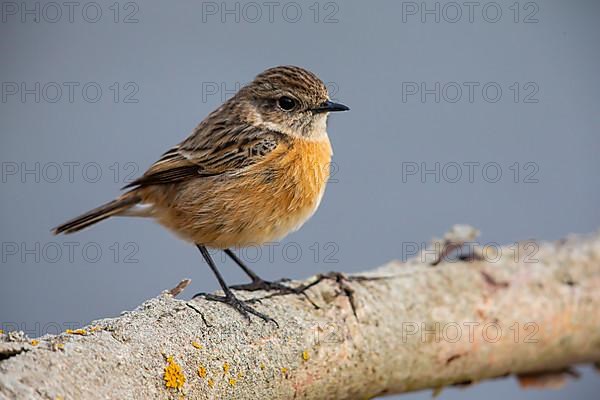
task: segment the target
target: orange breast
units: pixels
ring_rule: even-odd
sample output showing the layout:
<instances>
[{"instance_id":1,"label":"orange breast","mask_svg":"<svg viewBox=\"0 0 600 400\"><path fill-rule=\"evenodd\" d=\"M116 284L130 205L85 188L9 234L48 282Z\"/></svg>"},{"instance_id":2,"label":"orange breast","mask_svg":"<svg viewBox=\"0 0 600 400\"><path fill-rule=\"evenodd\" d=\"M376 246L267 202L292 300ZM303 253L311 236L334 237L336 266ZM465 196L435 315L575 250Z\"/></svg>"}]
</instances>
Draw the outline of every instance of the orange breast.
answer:
<instances>
[{"instance_id":1,"label":"orange breast","mask_svg":"<svg viewBox=\"0 0 600 400\"><path fill-rule=\"evenodd\" d=\"M265 205L256 216L268 222L263 227L259 228L260 232L255 232L254 237L263 237L262 241L276 240L301 227L304 222L311 217L316 210L322 198L330 172L330 164L332 151L329 140L326 138L319 141L311 141L295 139L282 156L272 158L269 162L265 162L264 166L268 172L262 171L263 179L272 172L272 177L259 185L261 194L254 193L254 202Z\"/></svg>"},{"instance_id":2,"label":"orange breast","mask_svg":"<svg viewBox=\"0 0 600 400\"><path fill-rule=\"evenodd\" d=\"M328 138L320 141L295 140L287 152L274 166L279 172L279 179L274 189L282 188L276 192L279 200L284 202L287 208L291 210L314 206L319 202L329 177L332 150Z\"/></svg>"}]
</instances>

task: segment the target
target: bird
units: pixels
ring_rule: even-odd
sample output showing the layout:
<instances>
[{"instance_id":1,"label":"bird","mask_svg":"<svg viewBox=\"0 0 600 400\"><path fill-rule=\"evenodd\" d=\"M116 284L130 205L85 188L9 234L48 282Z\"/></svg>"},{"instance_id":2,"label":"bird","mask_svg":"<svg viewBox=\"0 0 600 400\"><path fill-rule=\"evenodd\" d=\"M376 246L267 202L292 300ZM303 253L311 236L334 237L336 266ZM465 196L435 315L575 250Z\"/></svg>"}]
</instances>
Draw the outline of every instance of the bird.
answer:
<instances>
[{"instance_id":1,"label":"bird","mask_svg":"<svg viewBox=\"0 0 600 400\"><path fill-rule=\"evenodd\" d=\"M327 131L328 115L333 112L348 111L349 107L331 100L326 86L319 77L306 69L289 65L273 67L262 72L198 124L188 137L167 151L138 178L122 188L125 192L115 199L53 228L53 234L71 234L114 216L131 216L152 218L182 239L195 245L215 276L224 295L201 294L208 300L219 301L232 307L249 320L252 314L266 321L275 321L237 297L233 290L289 290L287 285L262 279L241 261L231 249L275 241L298 229L315 213L322 199L329 176L332 150ZM207 249L223 250L253 281L248 284L228 286Z\"/></svg>"}]
</instances>

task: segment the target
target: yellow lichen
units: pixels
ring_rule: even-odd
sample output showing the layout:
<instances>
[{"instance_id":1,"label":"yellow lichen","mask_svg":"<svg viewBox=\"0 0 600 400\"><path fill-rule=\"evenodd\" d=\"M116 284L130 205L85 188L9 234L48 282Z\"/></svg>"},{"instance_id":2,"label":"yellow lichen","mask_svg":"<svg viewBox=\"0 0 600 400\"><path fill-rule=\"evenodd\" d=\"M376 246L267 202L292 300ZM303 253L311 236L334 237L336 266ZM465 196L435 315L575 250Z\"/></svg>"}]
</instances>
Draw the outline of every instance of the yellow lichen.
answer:
<instances>
[{"instance_id":1,"label":"yellow lichen","mask_svg":"<svg viewBox=\"0 0 600 400\"><path fill-rule=\"evenodd\" d=\"M0 334L4 334L4 330L0 329Z\"/></svg>"},{"instance_id":2,"label":"yellow lichen","mask_svg":"<svg viewBox=\"0 0 600 400\"><path fill-rule=\"evenodd\" d=\"M205 378L207 374L207 371L205 367L201 365L198 368L198 374L201 378Z\"/></svg>"},{"instance_id":3,"label":"yellow lichen","mask_svg":"<svg viewBox=\"0 0 600 400\"><path fill-rule=\"evenodd\" d=\"M230 366L226 361L223 365L223 370L224 374L227 374L228 373L230 369Z\"/></svg>"},{"instance_id":4,"label":"yellow lichen","mask_svg":"<svg viewBox=\"0 0 600 400\"><path fill-rule=\"evenodd\" d=\"M288 371L289 370L285 367L282 367L281 370L282 374L286 375Z\"/></svg>"},{"instance_id":5,"label":"yellow lichen","mask_svg":"<svg viewBox=\"0 0 600 400\"><path fill-rule=\"evenodd\" d=\"M304 361L308 361L310 359L310 355L308 351L306 350L305 349L302 353L302 357Z\"/></svg>"},{"instance_id":6,"label":"yellow lichen","mask_svg":"<svg viewBox=\"0 0 600 400\"><path fill-rule=\"evenodd\" d=\"M235 386L235 385L237 382L237 380L232 378L230 378L229 381L229 385L231 386Z\"/></svg>"},{"instance_id":7,"label":"yellow lichen","mask_svg":"<svg viewBox=\"0 0 600 400\"><path fill-rule=\"evenodd\" d=\"M214 386L214 382L213 379L210 379L210 377L207 381L208 386L211 388L215 387Z\"/></svg>"},{"instance_id":8,"label":"yellow lichen","mask_svg":"<svg viewBox=\"0 0 600 400\"><path fill-rule=\"evenodd\" d=\"M202 349L203 346L199 343L195 341L194 341L190 344L193 344L191 345L197 349Z\"/></svg>"},{"instance_id":9,"label":"yellow lichen","mask_svg":"<svg viewBox=\"0 0 600 400\"><path fill-rule=\"evenodd\" d=\"M185 382L185 377L183 373L180 365L175 362L173 356L169 356L167 359L167 365L164 371L164 379L166 387L171 388L181 388Z\"/></svg>"},{"instance_id":10,"label":"yellow lichen","mask_svg":"<svg viewBox=\"0 0 600 400\"><path fill-rule=\"evenodd\" d=\"M62 343L57 343L56 346L57 349L62 350L64 349L64 344Z\"/></svg>"},{"instance_id":11,"label":"yellow lichen","mask_svg":"<svg viewBox=\"0 0 600 400\"><path fill-rule=\"evenodd\" d=\"M84 329L78 329L74 330L70 329L67 329L66 332L68 334L82 335L82 336L87 334L87 331Z\"/></svg>"},{"instance_id":12,"label":"yellow lichen","mask_svg":"<svg viewBox=\"0 0 600 400\"><path fill-rule=\"evenodd\" d=\"M89 330L90 332L94 332L98 331L102 329L101 327L96 325L96 326L91 327Z\"/></svg>"},{"instance_id":13,"label":"yellow lichen","mask_svg":"<svg viewBox=\"0 0 600 400\"><path fill-rule=\"evenodd\" d=\"M259 365L260 369L263 370L266 368L265 364L261 362Z\"/></svg>"},{"instance_id":14,"label":"yellow lichen","mask_svg":"<svg viewBox=\"0 0 600 400\"><path fill-rule=\"evenodd\" d=\"M34 339L32 340L31 341L31 345L33 346L37 346L39 344L39 340Z\"/></svg>"}]
</instances>

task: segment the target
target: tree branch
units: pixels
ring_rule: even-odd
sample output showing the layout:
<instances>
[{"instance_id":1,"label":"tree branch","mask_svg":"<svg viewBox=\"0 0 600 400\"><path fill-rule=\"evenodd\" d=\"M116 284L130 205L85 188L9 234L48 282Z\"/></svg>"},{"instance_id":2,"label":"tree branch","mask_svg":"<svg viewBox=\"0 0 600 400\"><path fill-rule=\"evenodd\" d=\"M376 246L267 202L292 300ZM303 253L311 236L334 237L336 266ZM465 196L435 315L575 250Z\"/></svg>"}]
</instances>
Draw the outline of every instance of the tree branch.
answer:
<instances>
[{"instance_id":1,"label":"tree branch","mask_svg":"<svg viewBox=\"0 0 600 400\"><path fill-rule=\"evenodd\" d=\"M226 305L202 300L182 301L167 292L116 318L99 320L84 329L32 341L16 331L0 335L0 398L80 399L87 398L190 398L357 399L474 382L517 373L524 384L538 383L576 363L600 363L600 234L577 236L553 243L528 242L502 248L499 258L489 247L475 250L476 257L448 256L473 238L473 231L463 227L456 229L431 249L404 263L395 262L347 279L325 279L307 291L317 308L298 294L262 299L255 307L276 319L280 327L254 319L249 323ZM241 296L256 298L266 294L237 292ZM356 317L349 299L355 301Z\"/></svg>"}]
</instances>

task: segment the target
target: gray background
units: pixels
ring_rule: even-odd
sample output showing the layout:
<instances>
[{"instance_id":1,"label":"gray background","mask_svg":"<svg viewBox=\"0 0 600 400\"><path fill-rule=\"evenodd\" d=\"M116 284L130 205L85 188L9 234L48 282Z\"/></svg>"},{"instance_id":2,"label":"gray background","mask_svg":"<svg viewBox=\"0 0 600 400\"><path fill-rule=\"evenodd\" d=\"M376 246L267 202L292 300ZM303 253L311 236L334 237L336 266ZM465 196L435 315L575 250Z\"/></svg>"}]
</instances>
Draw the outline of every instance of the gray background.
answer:
<instances>
[{"instance_id":1,"label":"gray background","mask_svg":"<svg viewBox=\"0 0 600 400\"><path fill-rule=\"evenodd\" d=\"M16 15L4 13L0 29L0 68L4 97L0 106L2 176L0 198L2 257L0 268L0 328L26 330L33 336L85 323L96 317L117 315L189 276L194 281L184 294L215 290L218 286L196 250L150 220L114 219L72 237L52 237L49 231L52 226L114 197L128 174L139 175L165 150L185 137L228 93L209 91L223 84L228 91L248 81L265 68L285 63L308 67L329 83L334 98L351 106L353 111L330 117L329 131L334 150L335 174L318 212L300 231L289 236L269 254L255 249L242 255L256 260L256 270L267 278L301 278L325 270L359 271L404 256L402 243L424 242L456 223L470 223L482 230L481 243L507 243L529 238L554 240L573 232L592 232L600 226L599 143L600 2L591 1L519 3L519 22L514 22L513 0L497 2L503 16L494 24L495 10L481 2L469 23L468 9L462 5L462 18L452 24L456 9L440 7L440 17L403 14L402 1L362 1L317 2L320 11L315 23L314 4L279 2L271 19L261 1L262 15L240 3L238 15L208 15L206 7L222 7L221 3L143 1L135 9L121 1L117 24L111 2L98 2L103 14L97 23L85 21L80 4L70 23L67 7L60 18L41 2L39 23L29 14L22 23L20 1ZM586 368L583 379L559 391L521 391L513 380L485 383L465 391L445 390L440 398L596 398L600 379ZM425 83L428 89L440 82L440 100L407 94L402 82ZM403 162L431 169L440 162L440 182L432 175L402 177ZM14 83L32 88L40 82L39 103L33 95L10 94ZM243 276L227 262L223 270L230 283L242 280ZM495 169L481 170L486 162L500 167L503 176L495 183ZM471 103L464 82L479 82ZM464 162L479 162L471 183ZM461 179L453 183L455 162L463 166ZM65 82L77 82L71 103ZM462 98L454 102L456 84L463 88ZM430 398L425 391L402 398ZM132 11L137 24L122 21ZM86 8L86 19L94 19L95 9ZM503 91L498 101L492 102L498 85ZM76 242L72 259L66 242ZM103 90L95 103L94 84ZM481 88L488 82L491 86L485 99ZM40 175L20 173L37 167ZM56 102L56 84L64 89ZM523 21L533 11L536 22ZM514 162L520 171L515 184Z\"/></svg>"}]
</instances>

